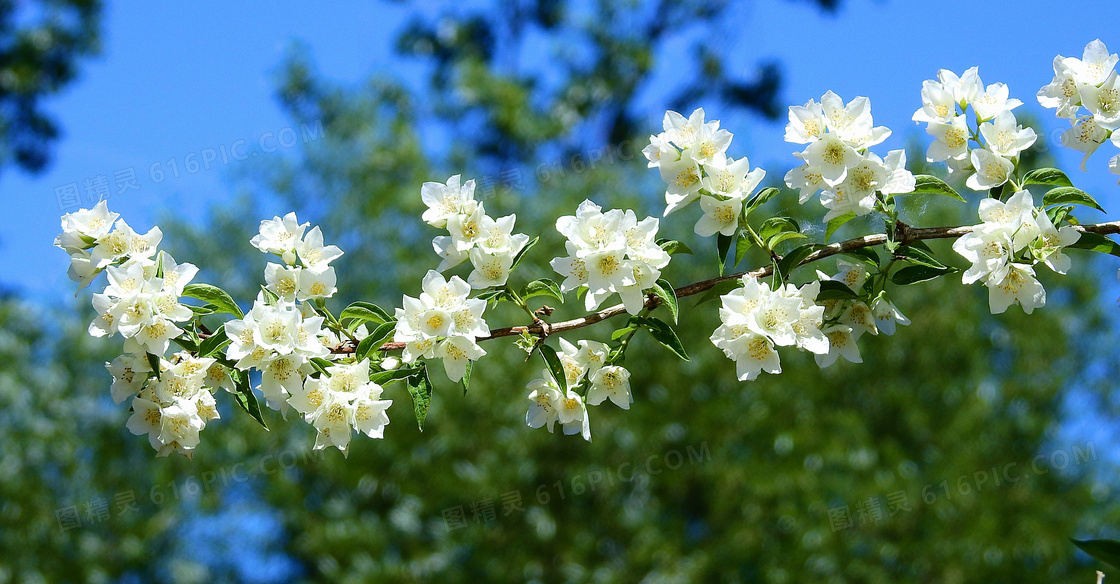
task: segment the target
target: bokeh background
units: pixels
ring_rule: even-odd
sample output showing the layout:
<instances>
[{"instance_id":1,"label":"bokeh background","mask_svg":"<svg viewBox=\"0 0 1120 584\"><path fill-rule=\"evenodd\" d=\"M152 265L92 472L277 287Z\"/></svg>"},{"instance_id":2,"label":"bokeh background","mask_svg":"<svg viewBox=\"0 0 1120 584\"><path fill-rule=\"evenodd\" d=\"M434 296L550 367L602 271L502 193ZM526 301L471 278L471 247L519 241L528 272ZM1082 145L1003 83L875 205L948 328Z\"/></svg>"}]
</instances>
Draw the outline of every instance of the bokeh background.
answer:
<instances>
[{"instance_id":1,"label":"bokeh background","mask_svg":"<svg viewBox=\"0 0 1120 584\"><path fill-rule=\"evenodd\" d=\"M398 387L385 440L355 439L348 460L335 451L312 453L313 429L268 412L268 433L219 397L223 420L208 425L195 459L155 459L149 445L123 428L128 412L110 401L104 363L119 351L118 342L88 338L89 290L74 295L64 252L50 247L61 214L102 196L138 230L158 223L167 233L162 247L247 303L261 279L265 258L247 244L259 221L294 209L344 249L336 309L358 298L393 307L436 262L420 215L419 185L458 173L475 178L491 214L517 213L519 231L543 235L516 278L547 277L562 240L550 226L584 199L660 215L663 188L638 153L669 107L686 113L699 106L736 134L730 152L767 169L772 184L796 161L782 139L785 108L832 91L870 97L877 122L895 131L883 148L908 148L917 171L927 140L911 119L923 80L978 64L985 83L1006 82L1040 136L1032 162L1062 167L1109 210L1120 204L1104 151L1079 170L1080 156L1056 146L1063 124L1034 101L1056 54L1077 56L1094 37L1119 50L1117 3L862 0L405 2L275 3L266 8L203 1L181 6L87 0L0 1L0 401L0 582L699 582L1091 582L1097 565L1066 539L1117 535L1116 308L1115 259L1080 256L1070 276L1045 278L1049 303L1034 314L988 315L985 290L948 278L897 291L898 305L914 322L894 336L861 339L865 363L819 370L806 354L783 353L783 374L744 384L707 337L716 324L715 305L684 301L680 333L693 358L686 364L641 336L629 356L636 401L631 410L594 409L592 443L524 427L525 383L537 373L510 344L490 343L466 393L436 374L436 397L423 434L414 425L407 395ZM712 275L715 243L694 237L690 218L672 216L661 231L694 247L697 257L677 256L665 275L677 286ZM913 196L904 214L912 224L930 226L974 221L976 208ZM823 210L786 192L764 208L813 222ZM487 317L492 326L519 322L517 313L499 309ZM604 339L612 329L605 323L567 337ZM840 236L876 226L853 221ZM572 302L556 316L579 314ZM1084 223L1103 216L1080 211Z\"/></svg>"}]
</instances>

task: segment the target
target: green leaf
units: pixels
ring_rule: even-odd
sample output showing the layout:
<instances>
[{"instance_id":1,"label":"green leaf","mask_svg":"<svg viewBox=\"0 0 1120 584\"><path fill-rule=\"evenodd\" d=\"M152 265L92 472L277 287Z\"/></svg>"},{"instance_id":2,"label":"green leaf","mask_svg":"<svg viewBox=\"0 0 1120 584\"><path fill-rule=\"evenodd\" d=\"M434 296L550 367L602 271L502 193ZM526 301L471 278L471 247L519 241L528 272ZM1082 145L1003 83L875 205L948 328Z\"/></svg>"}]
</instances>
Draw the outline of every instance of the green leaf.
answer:
<instances>
[{"instance_id":1,"label":"green leaf","mask_svg":"<svg viewBox=\"0 0 1120 584\"><path fill-rule=\"evenodd\" d=\"M654 339L672 351L684 361L691 361L682 343L670 324L657 318L648 317L641 320L647 327Z\"/></svg>"},{"instance_id":2,"label":"green leaf","mask_svg":"<svg viewBox=\"0 0 1120 584\"><path fill-rule=\"evenodd\" d=\"M223 325L214 331L212 335L201 341L199 348L199 357L209 357L217 353L230 342Z\"/></svg>"},{"instance_id":3,"label":"green leaf","mask_svg":"<svg viewBox=\"0 0 1120 584\"><path fill-rule=\"evenodd\" d=\"M1069 247L1120 256L1120 245L1111 239L1102 235L1093 233L1082 233L1078 241L1067 247Z\"/></svg>"},{"instance_id":4,"label":"green leaf","mask_svg":"<svg viewBox=\"0 0 1120 584\"><path fill-rule=\"evenodd\" d=\"M359 301L351 304L343 310L340 316L340 320L353 319L359 321L373 322L379 324L396 320L383 309L372 303Z\"/></svg>"},{"instance_id":5,"label":"green leaf","mask_svg":"<svg viewBox=\"0 0 1120 584\"><path fill-rule=\"evenodd\" d=\"M721 296L726 294L741 286L741 279L733 279L720 282L716 284L711 288L706 291L693 306L698 306L713 300L717 299Z\"/></svg>"},{"instance_id":6,"label":"green leaf","mask_svg":"<svg viewBox=\"0 0 1120 584\"><path fill-rule=\"evenodd\" d=\"M821 244L808 244L795 248L788 253L777 263L777 268L779 272L779 276L783 281L787 279L792 270L799 266L803 260L816 251L827 246Z\"/></svg>"},{"instance_id":7,"label":"green leaf","mask_svg":"<svg viewBox=\"0 0 1120 584\"><path fill-rule=\"evenodd\" d=\"M877 269L879 268L881 261L877 252L868 246L863 248L857 248L849 251L843 252L843 254L852 257Z\"/></svg>"},{"instance_id":8,"label":"green leaf","mask_svg":"<svg viewBox=\"0 0 1120 584\"><path fill-rule=\"evenodd\" d=\"M768 187L761 190L749 199L746 205L748 210L752 210L764 204L774 196L780 193L779 189L772 187Z\"/></svg>"},{"instance_id":9,"label":"green leaf","mask_svg":"<svg viewBox=\"0 0 1120 584\"><path fill-rule=\"evenodd\" d=\"M915 264L941 269L946 268L946 266L935 258L929 252L910 246L901 246L895 252L895 256Z\"/></svg>"},{"instance_id":10,"label":"green leaf","mask_svg":"<svg viewBox=\"0 0 1120 584\"><path fill-rule=\"evenodd\" d=\"M685 254L694 255L692 250L686 245L679 241L661 238L663 239L656 240L659 246L670 255Z\"/></svg>"},{"instance_id":11,"label":"green leaf","mask_svg":"<svg viewBox=\"0 0 1120 584\"><path fill-rule=\"evenodd\" d=\"M968 202L957 191L939 178L929 175L915 175L915 189L910 193L900 193L903 194L933 194L949 196L959 200L962 202Z\"/></svg>"},{"instance_id":12,"label":"green leaf","mask_svg":"<svg viewBox=\"0 0 1120 584\"><path fill-rule=\"evenodd\" d=\"M460 382L463 389L463 395L465 396L468 391L471 375L473 367L473 361L468 360L466 365L465 372Z\"/></svg>"},{"instance_id":13,"label":"green leaf","mask_svg":"<svg viewBox=\"0 0 1120 584\"><path fill-rule=\"evenodd\" d=\"M722 234L717 234L717 250L719 258L719 275L722 276L724 272L726 260L733 240L733 236L726 236Z\"/></svg>"},{"instance_id":14,"label":"green leaf","mask_svg":"<svg viewBox=\"0 0 1120 584\"><path fill-rule=\"evenodd\" d=\"M263 415L257 399L252 390L247 373L241 371L236 369L231 369L230 373L235 385L236 392L233 395L235 402L240 407L254 419L263 427L268 430L267 425L263 419Z\"/></svg>"},{"instance_id":15,"label":"green leaf","mask_svg":"<svg viewBox=\"0 0 1120 584\"><path fill-rule=\"evenodd\" d=\"M746 252L753 245L746 229L739 229L735 235L735 261L734 265L737 266L742 260Z\"/></svg>"},{"instance_id":16,"label":"green leaf","mask_svg":"<svg viewBox=\"0 0 1120 584\"><path fill-rule=\"evenodd\" d=\"M432 385L428 376L425 365L420 371L407 378L408 380L407 386L414 405L414 411L419 428L421 432L429 409L432 397Z\"/></svg>"},{"instance_id":17,"label":"green leaf","mask_svg":"<svg viewBox=\"0 0 1120 584\"><path fill-rule=\"evenodd\" d=\"M328 370L333 364L329 361L323 358L317 358L309 359L309 364L324 377L329 377L331 376Z\"/></svg>"},{"instance_id":18,"label":"green leaf","mask_svg":"<svg viewBox=\"0 0 1120 584\"><path fill-rule=\"evenodd\" d=\"M214 306L217 311L231 314L239 318L244 318L244 314L228 293L221 288L207 284L199 283L189 284L184 288L183 296L199 299L209 304Z\"/></svg>"},{"instance_id":19,"label":"green leaf","mask_svg":"<svg viewBox=\"0 0 1120 584\"><path fill-rule=\"evenodd\" d=\"M203 306L185 305L188 308L192 310L196 316L203 316L213 314L216 312L214 304L207 304Z\"/></svg>"},{"instance_id":20,"label":"green leaf","mask_svg":"<svg viewBox=\"0 0 1120 584\"><path fill-rule=\"evenodd\" d=\"M566 376L564 368L555 350L551 347L542 343L539 347L540 352L545 361L548 368L560 389L561 393L566 394L567 389Z\"/></svg>"},{"instance_id":21,"label":"green leaf","mask_svg":"<svg viewBox=\"0 0 1120 584\"><path fill-rule=\"evenodd\" d=\"M369 335L360 341L355 350L355 359L359 362L369 357L369 355L377 351L389 338L396 326L396 322L387 322L381 324Z\"/></svg>"},{"instance_id":22,"label":"green leaf","mask_svg":"<svg viewBox=\"0 0 1120 584\"><path fill-rule=\"evenodd\" d=\"M654 295L660 300L661 304L668 309L672 317L674 323L678 323L678 315L679 309L676 295L674 289L669 282L663 279L659 279L652 288Z\"/></svg>"},{"instance_id":23,"label":"green leaf","mask_svg":"<svg viewBox=\"0 0 1120 584\"><path fill-rule=\"evenodd\" d=\"M1068 187L1072 187L1073 184L1065 173L1055 168L1042 168L1028 172L1024 178L1023 185L1044 185Z\"/></svg>"},{"instance_id":24,"label":"green leaf","mask_svg":"<svg viewBox=\"0 0 1120 584\"><path fill-rule=\"evenodd\" d=\"M524 288L522 294L523 301L538 296L549 296L554 298L563 304L563 294L560 289L559 285L550 279L542 278L528 283Z\"/></svg>"},{"instance_id":25,"label":"green leaf","mask_svg":"<svg viewBox=\"0 0 1120 584\"><path fill-rule=\"evenodd\" d=\"M146 354L149 365L157 380L161 379L160 378L160 357L151 353Z\"/></svg>"},{"instance_id":26,"label":"green leaf","mask_svg":"<svg viewBox=\"0 0 1120 584\"><path fill-rule=\"evenodd\" d=\"M897 285L907 285L929 280L942 276L946 274L958 271L957 269L948 267L938 268L922 265L903 267L893 274L891 278L892 282Z\"/></svg>"},{"instance_id":27,"label":"green leaf","mask_svg":"<svg viewBox=\"0 0 1120 584\"><path fill-rule=\"evenodd\" d=\"M423 367L415 368L402 368L394 370L382 371L370 374L370 382L383 386L391 382L408 378L422 371Z\"/></svg>"},{"instance_id":28,"label":"green leaf","mask_svg":"<svg viewBox=\"0 0 1120 584\"><path fill-rule=\"evenodd\" d=\"M535 236L529 240L521 250L515 255L510 268L510 272L513 271L531 248L537 244L539 240L539 236Z\"/></svg>"},{"instance_id":29,"label":"green leaf","mask_svg":"<svg viewBox=\"0 0 1120 584\"><path fill-rule=\"evenodd\" d=\"M789 237L796 237L800 235L800 228L796 221L789 218L781 217L773 217L766 220L762 225L759 232L760 237L766 244L768 248L773 249L774 245ZM797 235L790 236L786 236L787 233L792 233Z\"/></svg>"},{"instance_id":30,"label":"green leaf","mask_svg":"<svg viewBox=\"0 0 1120 584\"><path fill-rule=\"evenodd\" d=\"M628 324L627 326L616 330L612 332L611 339L612 341L616 341L620 339L630 333L634 331L638 327L633 324Z\"/></svg>"},{"instance_id":31,"label":"green leaf","mask_svg":"<svg viewBox=\"0 0 1120 584\"><path fill-rule=\"evenodd\" d=\"M1079 189L1072 187L1058 187L1051 190L1044 194L1043 199L1043 206L1047 206L1061 204L1076 204L1091 207L1104 213L1104 210L1091 195Z\"/></svg>"},{"instance_id":32,"label":"green leaf","mask_svg":"<svg viewBox=\"0 0 1120 584\"><path fill-rule=\"evenodd\" d=\"M495 288L479 293L476 297L477 299L488 300L500 300L503 295L508 297L508 291L504 288Z\"/></svg>"},{"instance_id":33,"label":"green leaf","mask_svg":"<svg viewBox=\"0 0 1120 584\"><path fill-rule=\"evenodd\" d=\"M835 232L842 226L856 217L854 213L851 212L835 217L827 223L826 230L825 241L828 241Z\"/></svg>"},{"instance_id":34,"label":"green leaf","mask_svg":"<svg viewBox=\"0 0 1120 584\"><path fill-rule=\"evenodd\" d=\"M820 283L820 290L816 298L817 303L832 300L840 300L859 299L858 295L842 282L830 280L822 280Z\"/></svg>"},{"instance_id":35,"label":"green leaf","mask_svg":"<svg viewBox=\"0 0 1120 584\"><path fill-rule=\"evenodd\" d=\"M1120 542L1113 540L1100 539L1092 540L1076 540L1071 538L1071 542L1080 549L1090 556L1115 568L1120 569Z\"/></svg>"}]
</instances>

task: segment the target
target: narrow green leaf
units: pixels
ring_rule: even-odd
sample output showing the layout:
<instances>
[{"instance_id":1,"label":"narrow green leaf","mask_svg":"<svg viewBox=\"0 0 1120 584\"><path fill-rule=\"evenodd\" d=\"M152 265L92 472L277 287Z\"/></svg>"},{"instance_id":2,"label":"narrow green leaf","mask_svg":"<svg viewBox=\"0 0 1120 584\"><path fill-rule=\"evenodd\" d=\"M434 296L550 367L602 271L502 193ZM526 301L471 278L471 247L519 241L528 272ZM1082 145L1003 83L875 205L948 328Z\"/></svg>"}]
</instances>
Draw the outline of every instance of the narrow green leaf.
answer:
<instances>
[{"instance_id":1,"label":"narrow green leaf","mask_svg":"<svg viewBox=\"0 0 1120 584\"><path fill-rule=\"evenodd\" d=\"M159 380L161 375L160 372L160 357L151 353L146 353L147 358L149 365L157 380Z\"/></svg>"},{"instance_id":2,"label":"narrow green leaf","mask_svg":"<svg viewBox=\"0 0 1120 584\"><path fill-rule=\"evenodd\" d=\"M719 258L719 275L723 276L727 256L733 241L733 237L719 234L717 236L717 250Z\"/></svg>"},{"instance_id":3,"label":"narrow green leaf","mask_svg":"<svg viewBox=\"0 0 1120 584\"><path fill-rule=\"evenodd\" d=\"M415 368L400 368L395 370L379 371L370 375L370 382L383 386L391 382L406 379L422 371L422 366Z\"/></svg>"},{"instance_id":4,"label":"narrow green leaf","mask_svg":"<svg viewBox=\"0 0 1120 584\"><path fill-rule=\"evenodd\" d=\"M465 396L468 391L471 375L473 368L473 361L468 360L466 365L465 372L460 382L463 389L463 395Z\"/></svg>"},{"instance_id":5,"label":"narrow green leaf","mask_svg":"<svg viewBox=\"0 0 1120 584\"><path fill-rule=\"evenodd\" d=\"M655 340L668 348L684 361L690 361L684 346L670 324L662 320L652 317L647 317L642 320Z\"/></svg>"},{"instance_id":6,"label":"narrow green leaf","mask_svg":"<svg viewBox=\"0 0 1120 584\"><path fill-rule=\"evenodd\" d=\"M821 280L819 292L816 298L817 302L821 302L831 300L842 300L859 299L858 295L842 282L830 280Z\"/></svg>"},{"instance_id":7,"label":"narrow green leaf","mask_svg":"<svg viewBox=\"0 0 1120 584\"><path fill-rule=\"evenodd\" d=\"M735 261L734 265L737 266L742 260L745 254L753 244L746 229L739 229L735 235Z\"/></svg>"},{"instance_id":8,"label":"narrow green leaf","mask_svg":"<svg viewBox=\"0 0 1120 584\"><path fill-rule=\"evenodd\" d=\"M828 221L826 228L825 241L828 241L835 232L843 225L856 217L854 213L850 212L836 217Z\"/></svg>"},{"instance_id":9,"label":"narrow green leaf","mask_svg":"<svg viewBox=\"0 0 1120 584\"><path fill-rule=\"evenodd\" d=\"M929 280L942 276L946 274L958 271L956 268L938 268L922 265L903 267L893 274L891 278L892 282L897 285L907 285Z\"/></svg>"},{"instance_id":10,"label":"narrow green leaf","mask_svg":"<svg viewBox=\"0 0 1120 584\"><path fill-rule=\"evenodd\" d=\"M673 322L677 324L679 308L674 289L669 282L663 279L659 279L655 284L652 290L655 296L660 300L661 304L667 308L671 315Z\"/></svg>"},{"instance_id":11,"label":"narrow green leaf","mask_svg":"<svg viewBox=\"0 0 1120 584\"><path fill-rule=\"evenodd\" d=\"M524 288L522 294L522 299L527 300L534 297L541 296L549 296L554 298L563 304L563 294L560 289L559 285L550 279L542 278L528 283Z\"/></svg>"},{"instance_id":12,"label":"narrow green leaf","mask_svg":"<svg viewBox=\"0 0 1120 584\"><path fill-rule=\"evenodd\" d=\"M772 187L768 187L761 190L749 199L746 205L748 210L752 210L764 204L774 196L780 193L779 189Z\"/></svg>"},{"instance_id":13,"label":"narrow green leaf","mask_svg":"<svg viewBox=\"0 0 1120 584\"><path fill-rule=\"evenodd\" d=\"M1044 194L1043 199L1043 206L1047 206L1061 204L1076 204L1091 207L1104 213L1104 210L1094 198L1084 191L1073 187L1057 187Z\"/></svg>"},{"instance_id":14,"label":"narrow green leaf","mask_svg":"<svg viewBox=\"0 0 1120 584\"><path fill-rule=\"evenodd\" d=\"M1066 174L1060 170L1055 168L1043 168L1029 171L1024 178L1023 185L1045 185L1067 187L1073 187L1072 183Z\"/></svg>"},{"instance_id":15,"label":"narrow green leaf","mask_svg":"<svg viewBox=\"0 0 1120 584\"><path fill-rule=\"evenodd\" d=\"M931 175L915 175L915 189L910 193L903 194L933 194L949 196L959 200L962 202L968 202L956 190L940 179Z\"/></svg>"},{"instance_id":16,"label":"narrow green leaf","mask_svg":"<svg viewBox=\"0 0 1120 584\"><path fill-rule=\"evenodd\" d=\"M1120 542L1113 540L1100 539L1090 540L1076 540L1071 538L1071 542L1080 549L1090 556L1115 568L1120 569Z\"/></svg>"},{"instance_id":17,"label":"narrow green leaf","mask_svg":"<svg viewBox=\"0 0 1120 584\"><path fill-rule=\"evenodd\" d=\"M409 393L413 400L414 410L419 429L422 433L424 423L429 410L432 397L432 386L425 365L420 371L409 377L407 385Z\"/></svg>"},{"instance_id":18,"label":"narrow green leaf","mask_svg":"<svg viewBox=\"0 0 1120 584\"><path fill-rule=\"evenodd\" d=\"M788 253L777 263L777 268L779 272L779 277L784 281L788 279L789 275L794 269L800 265L803 260L816 251L827 246L820 244L808 244L795 248Z\"/></svg>"},{"instance_id":19,"label":"narrow green leaf","mask_svg":"<svg viewBox=\"0 0 1120 584\"><path fill-rule=\"evenodd\" d=\"M183 292L183 296L199 299L214 306L217 311L231 314L239 318L244 318L244 314L229 294L221 288L207 284L199 283L193 283L186 286Z\"/></svg>"},{"instance_id":20,"label":"narrow green leaf","mask_svg":"<svg viewBox=\"0 0 1120 584\"><path fill-rule=\"evenodd\" d=\"M230 342L223 325L214 331L212 335L202 341L199 347L199 357L210 357L217 353Z\"/></svg>"},{"instance_id":21,"label":"narrow green leaf","mask_svg":"<svg viewBox=\"0 0 1120 584\"><path fill-rule=\"evenodd\" d=\"M637 327L632 325L628 325L628 326L618 329L612 332L611 338L612 342L618 340L635 330Z\"/></svg>"},{"instance_id":22,"label":"narrow green leaf","mask_svg":"<svg viewBox=\"0 0 1120 584\"><path fill-rule=\"evenodd\" d=\"M329 377L331 376L328 370L333 364L329 361L323 358L317 358L319 357L308 360L314 369L315 369L324 377Z\"/></svg>"},{"instance_id":23,"label":"narrow green leaf","mask_svg":"<svg viewBox=\"0 0 1120 584\"><path fill-rule=\"evenodd\" d=\"M869 247L865 247L863 248L857 248L843 253L843 255L849 256L878 269L881 264L881 261L878 253L873 249Z\"/></svg>"},{"instance_id":24,"label":"narrow green leaf","mask_svg":"<svg viewBox=\"0 0 1120 584\"><path fill-rule=\"evenodd\" d=\"M682 242L665 238L657 240L658 245L670 255L685 254L694 255L692 250Z\"/></svg>"},{"instance_id":25,"label":"narrow green leaf","mask_svg":"<svg viewBox=\"0 0 1120 584\"><path fill-rule=\"evenodd\" d=\"M915 264L941 269L946 268L946 266L935 258L927 251L910 246L901 246L895 252L895 256Z\"/></svg>"},{"instance_id":26,"label":"narrow green leaf","mask_svg":"<svg viewBox=\"0 0 1120 584\"><path fill-rule=\"evenodd\" d=\"M1120 256L1120 245L1111 239L1102 235L1093 233L1082 233L1078 241L1068 247L1083 249L1096 252Z\"/></svg>"},{"instance_id":27,"label":"narrow green leaf","mask_svg":"<svg viewBox=\"0 0 1120 584\"><path fill-rule=\"evenodd\" d=\"M236 369L231 369L230 373L235 385L236 392L233 395L235 403L247 413L263 427L268 430L267 425L263 419L263 415L260 406L256 397L252 390L247 373L241 371Z\"/></svg>"},{"instance_id":28,"label":"narrow green leaf","mask_svg":"<svg viewBox=\"0 0 1120 584\"><path fill-rule=\"evenodd\" d=\"M525 245L515 256L512 262L510 270L511 271L518 266L518 265L530 249L537 244L539 240L539 236L535 236L528 241Z\"/></svg>"},{"instance_id":29,"label":"narrow green leaf","mask_svg":"<svg viewBox=\"0 0 1120 584\"><path fill-rule=\"evenodd\" d=\"M567 389L566 376L563 366L555 350L551 347L542 343L539 347L540 352L545 361L548 368L562 393L566 394Z\"/></svg>"}]
</instances>

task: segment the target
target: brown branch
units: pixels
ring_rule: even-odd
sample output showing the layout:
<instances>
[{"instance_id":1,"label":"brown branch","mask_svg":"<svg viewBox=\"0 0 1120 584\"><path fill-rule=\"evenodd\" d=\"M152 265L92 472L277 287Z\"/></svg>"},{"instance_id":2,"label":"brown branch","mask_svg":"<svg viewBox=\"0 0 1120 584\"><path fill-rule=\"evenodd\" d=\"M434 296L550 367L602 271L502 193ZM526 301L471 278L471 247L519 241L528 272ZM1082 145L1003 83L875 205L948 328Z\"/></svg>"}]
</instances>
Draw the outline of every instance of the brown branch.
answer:
<instances>
[{"instance_id":1,"label":"brown branch","mask_svg":"<svg viewBox=\"0 0 1120 584\"><path fill-rule=\"evenodd\" d=\"M517 326L493 329L490 335L477 340L482 341L503 337L519 335L525 332L535 336L544 336L584 327L626 313L624 306L619 304L578 318L551 324L541 322L526 326ZM899 222L896 227L895 238L901 245L922 240L954 238L959 237L971 231L973 226L914 228ZM885 234L875 234L831 244L813 252L799 263L798 267L824 258L858 249L884 244L889 240ZM708 290L723 282L738 279L748 274L760 278L771 275L773 270L771 265L747 272L741 272L698 282L675 289L677 298L694 295ZM1120 221L1072 226L1078 231L1103 235L1120 233ZM353 341L347 341L332 349L334 353L344 354L353 353L357 346ZM379 350L390 351L404 349L404 343L390 342L383 344ZM651 294L646 301L646 308L653 310L661 301Z\"/></svg>"}]
</instances>

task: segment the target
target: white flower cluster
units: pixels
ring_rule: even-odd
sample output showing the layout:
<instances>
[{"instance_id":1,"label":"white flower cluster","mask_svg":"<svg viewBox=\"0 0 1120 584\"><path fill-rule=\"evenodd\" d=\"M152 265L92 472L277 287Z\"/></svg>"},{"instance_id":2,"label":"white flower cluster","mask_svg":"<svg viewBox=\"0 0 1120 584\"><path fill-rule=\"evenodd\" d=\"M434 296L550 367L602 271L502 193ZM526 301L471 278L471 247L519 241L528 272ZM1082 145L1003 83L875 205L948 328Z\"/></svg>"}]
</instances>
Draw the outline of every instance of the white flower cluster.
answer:
<instances>
[{"instance_id":1,"label":"white flower cluster","mask_svg":"<svg viewBox=\"0 0 1120 584\"><path fill-rule=\"evenodd\" d=\"M744 203L765 176L765 171L761 169L750 170L747 157L736 159L727 156L726 151L732 139L731 132L719 128L719 121L705 122L705 111L701 108L694 111L687 119L678 112L667 111L663 120L663 133L650 136L650 144L642 150L652 168L659 168L662 179L667 183L665 216L698 200L704 214L695 226L695 233L705 237L720 233L727 236L732 235L738 226Z\"/></svg>"},{"instance_id":2,"label":"white flower cluster","mask_svg":"<svg viewBox=\"0 0 1120 584\"><path fill-rule=\"evenodd\" d=\"M870 102L867 97L857 97L847 104L837 95L829 90L818 102L810 100L803 106L790 106L785 136L787 142L807 145L803 151L794 155L805 162L785 175L785 185L799 191L802 205L820 190L820 203L830 211L824 216L825 221L850 213L860 216L868 214L874 209L878 193L885 195L912 192L916 183L914 177L906 168L905 150L890 151L884 159L869 151L870 147L882 143L891 133L889 128L873 126Z\"/></svg>"},{"instance_id":3,"label":"white flower cluster","mask_svg":"<svg viewBox=\"0 0 1120 584\"><path fill-rule=\"evenodd\" d=\"M483 203L474 200L475 181L471 179L460 185L460 174L449 178L446 184L427 182L422 185L421 196L428 209L422 215L423 220L433 227L448 229L449 235L433 238L433 247L442 260L438 268L441 272L456 266L469 259L474 269L466 280L473 289L482 289L506 284L514 259L530 240L526 234L512 234L516 218L513 214L495 220L486 215Z\"/></svg>"},{"instance_id":4,"label":"white flower cluster","mask_svg":"<svg viewBox=\"0 0 1120 584\"><path fill-rule=\"evenodd\" d=\"M990 198L982 199L979 208L979 216L983 223L974 227L971 232L954 242L953 249L973 264L963 273L962 280L965 285L981 280L989 289L990 310L994 314L1003 313L1011 304L1019 303L1027 314L1045 305L1045 290L1035 277L1033 265L1041 261L1056 273L1065 274L1072 263L1061 249L1076 242L1081 234L1069 225L1056 229L1048 215L1034 207L1031 194L1024 190L1016 193L1005 202Z\"/></svg>"},{"instance_id":5,"label":"white flower cluster","mask_svg":"<svg viewBox=\"0 0 1120 584\"><path fill-rule=\"evenodd\" d=\"M325 246L322 233L318 226L306 232L309 223L299 224L293 211L285 216L261 221L259 233L251 239L251 244L263 252L280 256L284 264L269 263L265 271L266 287L283 300L291 302L331 297L336 291L336 272L328 263L344 254L336 245Z\"/></svg>"},{"instance_id":6,"label":"white flower cluster","mask_svg":"<svg viewBox=\"0 0 1120 584\"><path fill-rule=\"evenodd\" d=\"M736 363L738 379L742 381L754 380L763 371L773 374L782 372L777 347L790 346L813 353L817 364L822 368L832 365L841 356L854 363L861 363L862 359L856 342L863 333L893 335L897 324L908 325L908 321L881 292L870 305L859 299L817 301L822 281L840 281L858 294L863 288L869 274L865 264L838 260L839 273L831 277L821 272L817 273L819 280L798 287L788 283L775 290L753 276L743 275L741 287L721 297L720 324L709 339Z\"/></svg>"},{"instance_id":7,"label":"white flower cluster","mask_svg":"<svg viewBox=\"0 0 1120 584\"><path fill-rule=\"evenodd\" d=\"M464 377L469 361L476 360L487 353L476 342L478 338L491 334L483 316L486 306L486 300L468 298L472 287L457 276L447 279L437 271L429 270L422 282L423 292L416 298L405 295L403 299L403 308L396 308L397 323L393 341L405 343L402 358L407 363L412 363L421 358L441 358L448 376L453 381L459 381Z\"/></svg>"},{"instance_id":8,"label":"white flower cluster","mask_svg":"<svg viewBox=\"0 0 1120 584\"><path fill-rule=\"evenodd\" d=\"M114 376L113 397L119 404L125 397L134 396L131 403L132 413L125 426L135 435L147 434L152 447L157 450L157 456L166 456L175 450L189 458L200 441L199 434L209 421L220 418L212 391L207 386L214 387L214 377L229 377L224 369L212 358L198 358L184 352L173 355L171 360L159 359L159 377L148 379L151 368L146 356L126 353L107 365Z\"/></svg>"},{"instance_id":9,"label":"white flower cluster","mask_svg":"<svg viewBox=\"0 0 1120 584\"><path fill-rule=\"evenodd\" d=\"M83 209L63 216L61 233L54 242L71 255L70 277L86 287L102 270L107 273L108 283L104 291L93 295L92 303L98 315L88 327L89 335L99 337L120 334L125 340L123 353L105 366L113 377L111 395L118 404L130 398L133 412L127 427L135 434L146 434L160 457L176 450L190 457L198 441L198 433L208 421L218 417L211 388L222 386L221 382L211 382L210 370L227 377L226 370L211 359L197 359L186 353L175 354L170 361L163 359L172 340L185 332L176 324L191 320L195 312L180 302L184 289L198 273L197 267L188 263L178 264L168 253L157 250L163 235L157 226L144 235L137 234L102 201L92 209ZM156 377L149 359L158 360L160 371Z\"/></svg>"},{"instance_id":10,"label":"white flower cluster","mask_svg":"<svg viewBox=\"0 0 1120 584\"><path fill-rule=\"evenodd\" d=\"M973 190L982 191L1003 185L1013 176L1019 153L1033 145L1037 138L1033 129L1020 126L1011 110L1023 104L1019 99L1009 98L1009 90L1004 83L994 83L985 88L979 76L977 67L972 67L959 76L948 70L939 71L938 80L925 80L921 94L923 105L913 116L914 122L927 122L927 132L935 138L927 151L927 162L947 162L950 173L962 172L967 176L966 185ZM971 105L978 129L971 128L965 112ZM969 149L970 140L977 142L981 147Z\"/></svg>"},{"instance_id":11,"label":"white flower cluster","mask_svg":"<svg viewBox=\"0 0 1120 584\"><path fill-rule=\"evenodd\" d=\"M661 271L670 261L670 255L655 242L660 220L651 216L639 221L632 210L610 210L604 213L598 205L586 199L578 208L575 216L560 217L556 223L556 229L567 238L565 245L568 256L551 260L550 264L555 271L565 277L559 288L565 293L586 285L587 291L585 300L586 310L596 310L610 294L618 293L629 314L636 314L644 308L646 290L652 287L660 277Z\"/></svg>"},{"instance_id":12,"label":"white flower cluster","mask_svg":"<svg viewBox=\"0 0 1120 584\"><path fill-rule=\"evenodd\" d=\"M384 428L390 422L386 411L393 401L380 399L384 388L370 381L370 364L367 358L357 363L349 365L337 364L327 369L329 377L308 379L303 386L292 393L287 402L304 416L305 420L317 429L315 449L321 449L329 445L335 446L346 456L354 428L372 438L383 438Z\"/></svg>"},{"instance_id":13,"label":"white flower cluster","mask_svg":"<svg viewBox=\"0 0 1120 584\"><path fill-rule=\"evenodd\" d=\"M1055 109L1058 117L1069 119L1072 127L1061 136L1062 144L1084 153L1082 169L1091 154L1110 137L1113 144L1120 148L1120 79L1115 68L1120 56L1109 53L1104 43L1098 39L1089 43L1084 49L1083 58L1056 56L1053 62L1055 76L1050 84L1041 88L1036 97L1043 107ZM1110 160L1109 167L1114 174L1120 174L1120 153ZM1081 106L1088 110L1088 114L1080 115Z\"/></svg>"},{"instance_id":14,"label":"white flower cluster","mask_svg":"<svg viewBox=\"0 0 1120 584\"><path fill-rule=\"evenodd\" d=\"M545 427L553 433L555 423L560 422L564 435L580 434L585 440L591 441L591 435L586 405L596 406L608 400L627 411L633 401L630 384L630 372L622 366L607 364L609 348L601 342L580 340L577 346L564 339L560 339L561 351L558 355L563 369L567 389L564 393L547 370L543 370L540 378L532 380L526 387L531 391L527 398L531 403L526 414L526 422L529 427L536 428ZM585 400L577 391L582 387L588 387Z\"/></svg>"}]
</instances>

